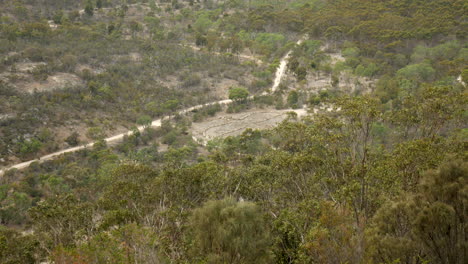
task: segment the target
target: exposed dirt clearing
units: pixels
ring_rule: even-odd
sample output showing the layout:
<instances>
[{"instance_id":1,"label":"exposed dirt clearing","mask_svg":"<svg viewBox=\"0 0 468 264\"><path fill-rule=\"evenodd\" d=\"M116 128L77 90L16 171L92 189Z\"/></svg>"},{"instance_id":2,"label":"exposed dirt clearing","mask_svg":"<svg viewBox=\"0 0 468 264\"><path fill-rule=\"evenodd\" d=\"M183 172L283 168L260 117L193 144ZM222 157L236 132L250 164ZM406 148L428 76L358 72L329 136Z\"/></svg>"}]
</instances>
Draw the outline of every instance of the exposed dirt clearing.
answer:
<instances>
[{"instance_id":1,"label":"exposed dirt clearing","mask_svg":"<svg viewBox=\"0 0 468 264\"><path fill-rule=\"evenodd\" d=\"M48 20L48 24L49 26L52 30L56 30L58 27L58 25L52 20Z\"/></svg>"},{"instance_id":2,"label":"exposed dirt clearing","mask_svg":"<svg viewBox=\"0 0 468 264\"><path fill-rule=\"evenodd\" d=\"M46 80L38 80L34 78L34 73L38 68L47 66L47 64L43 62L20 62L22 63L17 63L12 66L9 71L0 72L0 79L11 84L15 88L21 91L31 93L35 91L39 92L71 87L75 87L84 85L84 81L78 76L76 74L59 72L48 76Z\"/></svg>"},{"instance_id":3,"label":"exposed dirt clearing","mask_svg":"<svg viewBox=\"0 0 468 264\"><path fill-rule=\"evenodd\" d=\"M17 63L12 67L12 72L19 72L24 73L28 73L36 69L36 68L40 66L44 66L48 65L44 62L23 62L21 63ZM15 67L15 70L13 70L14 69Z\"/></svg>"},{"instance_id":4,"label":"exposed dirt clearing","mask_svg":"<svg viewBox=\"0 0 468 264\"><path fill-rule=\"evenodd\" d=\"M339 76L339 80L335 87L333 87L331 75L326 73L317 71L308 75L306 78L306 82L301 84L297 83L295 77L289 74L285 80L293 85L289 86L295 89L301 88L312 93L317 93L324 90L331 90L336 89L346 93L353 93L358 91L363 93L367 93L371 91L374 87L377 80L365 77L357 76L345 71L341 72Z\"/></svg>"},{"instance_id":5,"label":"exposed dirt clearing","mask_svg":"<svg viewBox=\"0 0 468 264\"><path fill-rule=\"evenodd\" d=\"M229 89L234 86L238 86L240 84L237 81L228 79L220 79L222 80L218 80L215 84L213 79L211 83L211 89L210 87L211 92L214 92L214 96L216 96L220 98L226 98L228 97Z\"/></svg>"},{"instance_id":6,"label":"exposed dirt clearing","mask_svg":"<svg viewBox=\"0 0 468 264\"><path fill-rule=\"evenodd\" d=\"M113 55L111 56L115 64L115 62L116 62L128 60L134 62L138 62L142 61L142 56L140 53L136 52L132 52L127 54L121 55Z\"/></svg>"},{"instance_id":7,"label":"exposed dirt clearing","mask_svg":"<svg viewBox=\"0 0 468 264\"><path fill-rule=\"evenodd\" d=\"M345 59L342 55L341 53L328 53L330 54L326 54L330 56L330 63L332 66L336 65L337 62L344 62L345 60Z\"/></svg>"},{"instance_id":8,"label":"exposed dirt clearing","mask_svg":"<svg viewBox=\"0 0 468 264\"><path fill-rule=\"evenodd\" d=\"M46 81L35 81L33 80L30 82L21 81L15 84L17 88L23 91L29 92L31 93L35 91L41 92L42 91L47 91L69 87L76 87L84 84L84 82L76 75L68 73L57 73L48 77Z\"/></svg>"},{"instance_id":9,"label":"exposed dirt clearing","mask_svg":"<svg viewBox=\"0 0 468 264\"><path fill-rule=\"evenodd\" d=\"M279 123L283 121L287 117L287 113L292 111L296 112L299 116L305 115L306 111L302 109L294 110L289 109L285 110L265 109L260 110L258 109L253 109L246 112L227 114L221 114L215 117L209 118L199 123L193 123L191 130L193 137L200 142L206 142L217 137L224 137L240 135L244 130L249 128L254 129L267 129L275 127Z\"/></svg>"},{"instance_id":10,"label":"exposed dirt clearing","mask_svg":"<svg viewBox=\"0 0 468 264\"><path fill-rule=\"evenodd\" d=\"M90 65L85 64L81 64L76 67L76 71L74 71L78 73L82 72L81 73L85 70L86 70L94 74L100 74L106 71L104 70L106 69L102 68L94 67Z\"/></svg>"}]
</instances>

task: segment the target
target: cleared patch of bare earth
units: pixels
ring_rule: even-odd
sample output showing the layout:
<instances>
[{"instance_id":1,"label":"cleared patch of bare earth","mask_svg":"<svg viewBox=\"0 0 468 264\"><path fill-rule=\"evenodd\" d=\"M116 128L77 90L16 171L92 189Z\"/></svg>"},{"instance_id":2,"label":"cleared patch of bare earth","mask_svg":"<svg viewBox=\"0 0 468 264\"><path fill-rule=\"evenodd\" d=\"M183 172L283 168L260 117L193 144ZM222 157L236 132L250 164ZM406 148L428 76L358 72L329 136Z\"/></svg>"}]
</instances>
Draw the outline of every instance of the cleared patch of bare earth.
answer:
<instances>
[{"instance_id":1,"label":"cleared patch of bare earth","mask_svg":"<svg viewBox=\"0 0 468 264\"><path fill-rule=\"evenodd\" d=\"M253 76L248 73L242 73L242 76L238 78L239 80L232 79L225 77L213 76L215 77L210 77L208 72L203 72L195 73L201 78L201 82L195 86L184 87L183 83L178 76L173 75L169 75L157 80L162 85L166 87L187 91L190 90L190 92L201 92L205 93L209 97L214 99L212 100L226 98L228 97L229 89L234 86L245 86L253 80Z\"/></svg>"},{"instance_id":2,"label":"cleared patch of bare earth","mask_svg":"<svg viewBox=\"0 0 468 264\"><path fill-rule=\"evenodd\" d=\"M136 52L132 52L127 54L121 55L113 55L112 58L114 62L123 62L129 60L127 61L135 62L139 62L142 60L142 56L140 53Z\"/></svg>"},{"instance_id":3,"label":"cleared patch of bare earth","mask_svg":"<svg viewBox=\"0 0 468 264\"><path fill-rule=\"evenodd\" d=\"M211 86L210 92L211 92L216 96L220 98L226 98L228 97L229 89L234 86L238 86L239 84L240 83L235 80L227 79L223 79L219 80L210 80Z\"/></svg>"},{"instance_id":4,"label":"cleared patch of bare earth","mask_svg":"<svg viewBox=\"0 0 468 264\"><path fill-rule=\"evenodd\" d=\"M377 80L371 78L358 76L354 75L350 72L342 71L339 76L339 81L337 87L342 91L350 93L354 93L358 91L363 93L367 93L371 91L374 87L374 85ZM330 61L330 66L335 66L339 62L344 62L346 59L342 55L340 51L336 53L329 53ZM331 75L330 77L330 85L331 83Z\"/></svg>"},{"instance_id":5,"label":"cleared patch of bare earth","mask_svg":"<svg viewBox=\"0 0 468 264\"><path fill-rule=\"evenodd\" d=\"M78 76L74 74L60 72L50 75L44 80L38 80L33 77L33 72L40 67L46 66L47 64L43 62L23 62L21 63L17 63L8 71L0 73L0 79L12 85L12 86L20 91L31 93L35 91L40 92L71 87L75 87L84 85L84 81Z\"/></svg>"},{"instance_id":6,"label":"cleared patch of bare earth","mask_svg":"<svg viewBox=\"0 0 468 264\"><path fill-rule=\"evenodd\" d=\"M68 73L55 73L47 78L45 81L20 82L15 85L19 88L24 91L30 92L39 91L37 92L47 91L69 87L76 87L84 84L84 82L76 75Z\"/></svg>"},{"instance_id":7,"label":"cleared patch of bare earth","mask_svg":"<svg viewBox=\"0 0 468 264\"><path fill-rule=\"evenodd\" d=\"M244 130L249 128L254 129L268 129L274 127L288 117L288 112L295 111L300 116L305 115L306 111L302 109L298 110L293 110L289 109L285 110L267 109L254 109L240 113L227 114L223 113L198 123L193 123L191 129L192 135L197 142L205 143L210 140L219 137L224 137L240 135Z\"/></svg>"},{"instance_id":8,"label":"cleared patch of bare earth","mask_svg":"<svg viewBox=\"0 0 468 264\"><path fill-rule=\"evenodd\" d=\"M104 70L106 69L98 67L94 67L90 65L85 64L84 64L77 65L76 70L75 72L80 73L82 73L84 71L90 71L88 72L98 75L96 74L100 74L106 71Z\"/></svg>"},{"instance_id":9,"label":"cleared patch of bare earth","mask_svg":"<svg viewBox=\"0 0 468 264\"><path fill-rule=\"evenodd\" d=\"M374 87L376 80L371 78L356 76L348 72L342 71L339 76L339 81L336 87L333 87L331 75L320 72L316 72L308 75L305 83L297 83L294 76L287 74L286 79L285 77L286 82L290 83L289 87L296 89L303 89L312 93L317 93L323 90L331 90L336 89L344 92L349 94L357 92L366 93L371 91Z\"/></svg>"},{"instance_id":10,"label":"cleared patch of bare earth","mask_svg":"<svg viewBox=\"0 0 468 264\"><path fill-rule=\"evenodd\" d=\"M14 65L16 69L17 72L26 73L28 73L32 71L41 66L45 66L48 65L44 62L20 62L22 63L17 63Z\"/></svg>"},{"instance_id":11,"label":"cleared patch of bare earth","mask_svg":"<svg viewBox=\"0 0 468 264\"><path fill-rule=\"evenodd\" d=\"M374 90L377 79L359 76L357 76L350 72L346 71L341 71L338 77L338 82L333 86L332 74L322 71L310 72L307 76L305 81L298 82L295 76L290 72L286 71L282 83L286 85L289 89L293 89L305 91L314 94L324 90L339 90L346 93L351 94L359 92L364 94ZM329 57L328 63L333 67L339 62L344 62L345 58L338 52L326 52Z\"/></svg>"}]
</instances>

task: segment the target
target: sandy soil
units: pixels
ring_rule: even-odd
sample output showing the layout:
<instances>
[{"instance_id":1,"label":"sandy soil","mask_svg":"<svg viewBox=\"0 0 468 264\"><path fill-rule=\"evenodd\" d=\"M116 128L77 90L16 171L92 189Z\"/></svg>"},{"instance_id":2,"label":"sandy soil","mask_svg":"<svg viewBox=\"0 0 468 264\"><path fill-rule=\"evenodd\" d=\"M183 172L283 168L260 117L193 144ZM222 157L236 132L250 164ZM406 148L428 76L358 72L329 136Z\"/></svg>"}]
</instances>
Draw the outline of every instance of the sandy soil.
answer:
<instances>
[{"instance_id":1,"label":"sandy soil","mask_svg":"<svg viewBox=\"0 0 468 264\"><path fill-rule=\"evenodd\" d=\"M211 81L212 84L210 88L211 92L213 92L213 95L220 98L226 98L228 97L229 89L234 86L239 86L239 83L235 80L225 79L221 79L223 80L218 80L216 83L212 82Z\"/></svg>"},{"instance_id":2,"label":"sandy soil","mask_svg":"<svg viewBox=\"0 0 468 264\"><path fill-rule=\"evenodd\" d=\"M43 62L20 62L11 67L8 71L0 72L0 79L11 84L12 86L21 91L31 93L35 91L41 92L42 91L47 91L69 87L75 87L84 85L84 81L78 76L74 74L60 72L47 76L47 80L34 80L32 72L39 67L48 65Z\"/></svg>"},{"instance_id":3,"label":"sandy soil","mask_svg":"<svg viewBox=\"0 0 468 264\"><path fill-rule=\"evenodd\" d=\"M140 53L136 52L132 52L124 55L113 55L111 56L115 63L121 60L129 60L133 62L138 62L142 61L142 56Z\"/></svg>"},{"instance_id":4,"label":"sandy soil","mask_svg":"<svg viewBox=\"0 0 468 264\"><path fill-rule=\"evenodd\" d=\"M17 88L23 91L29 92L31 93L35 91L48 91L68 87L76 87L84 84L84 82L76 75L68 73L58 73L48 76L47 80L43 81L21 81L15 84Z\"/></svg>"},{"instance_id":5,"label":"sandy soil","mask_svg":"<svg viewBox=\"0 0 468 264\"><path fill-rule=\"evenodd\" d=\"M48 65L44 62L17 62L19 63L15 63L14 68L16 68L16 72L25 73L29 73L38 67Z\"/></svg>"},{"instance_id":6,"label":"sandy soil","mask_svg":"<svg viewBox=\"0 0 468 264\"><path fill-rule=\"evenodd\" d=\"M306 115L306 111L302 109L296 110L286 109L288 110L264 109L253 109L246 112L229 114L222 114L205 120L199 123L193 123L191 129L192 135L199 143L205 143L208 141L217 137L224 137L240 135L246 128L257 129L267 129L275 127L279 123L283 121L287 117L287 113L292 111L297 112L298 116Z\"/></svg>"}]
</instances>

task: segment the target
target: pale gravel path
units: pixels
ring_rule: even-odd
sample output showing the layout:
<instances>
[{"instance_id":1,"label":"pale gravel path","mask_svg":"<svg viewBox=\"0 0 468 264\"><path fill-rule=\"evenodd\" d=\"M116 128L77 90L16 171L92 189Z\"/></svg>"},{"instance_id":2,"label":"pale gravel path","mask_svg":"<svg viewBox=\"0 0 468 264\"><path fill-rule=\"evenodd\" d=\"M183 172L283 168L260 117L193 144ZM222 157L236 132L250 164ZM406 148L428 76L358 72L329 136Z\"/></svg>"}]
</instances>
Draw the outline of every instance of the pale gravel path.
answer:
<instances>
[{"instance_id":1,"label":"pale gravel path","mask_svg":"<svg viewBox=\"0 0 468 264\"><path fill-rule=\"evenodd\" d=\"M275 92L279 86L283 77L286 72L287 67L287 63L289 59L292 52L292 50L291 50L281 59L279 68L278 69L275 74L275 78L274 83L271 89L271 92ZM299 45L304 41L305 37L301 37L296 43L296 45Z\"/></svg>"}]
</instances>

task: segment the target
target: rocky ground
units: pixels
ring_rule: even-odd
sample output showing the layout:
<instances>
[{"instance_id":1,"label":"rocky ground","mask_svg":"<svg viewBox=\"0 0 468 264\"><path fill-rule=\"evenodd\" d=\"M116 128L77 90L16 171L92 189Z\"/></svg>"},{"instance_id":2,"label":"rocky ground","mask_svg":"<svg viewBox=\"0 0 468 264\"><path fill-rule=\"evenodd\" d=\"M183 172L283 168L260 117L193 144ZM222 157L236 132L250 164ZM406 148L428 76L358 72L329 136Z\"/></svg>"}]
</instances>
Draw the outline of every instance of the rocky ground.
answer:
<instances>
[{"instance_id":1,"label":"rocky ground","mask_svg":"<svg viewBox=\"0 0 468 264\"><path fill-rule=\"evenodd\" d=\"M229 114L223 113L198 123L193 123L191 131L195 140L203 144L212 139L219 137L224 137L240 135L244 130L249 128L254 129L268 129L274 127L288 117L288 113L292 111L296 112L298 116L306 115L306 110L302 109L294 110L288 109L284 110L268 109L252 109L246 112Z\"/></svg>"}]
</instances>

